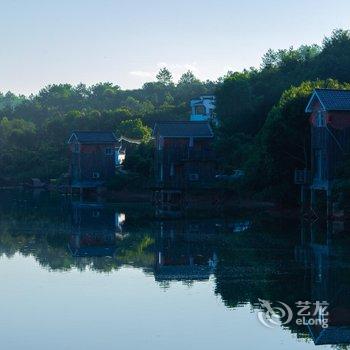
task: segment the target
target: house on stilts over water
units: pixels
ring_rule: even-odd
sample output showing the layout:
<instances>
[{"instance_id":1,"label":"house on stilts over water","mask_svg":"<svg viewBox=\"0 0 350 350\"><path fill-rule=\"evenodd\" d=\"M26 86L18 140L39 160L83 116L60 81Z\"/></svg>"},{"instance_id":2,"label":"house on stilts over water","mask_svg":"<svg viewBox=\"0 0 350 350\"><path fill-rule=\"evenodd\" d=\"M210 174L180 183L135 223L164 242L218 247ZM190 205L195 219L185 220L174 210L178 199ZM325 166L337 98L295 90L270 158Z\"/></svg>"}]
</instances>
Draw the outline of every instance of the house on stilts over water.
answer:
<instances>
[{"instance_id":1,"label":"house on stilts over water","mask_svg":"<svg viewBox=\"0 0 350 350\"><path fill-rule=\"evenodd\" d=\"M177 203L182 200L182 195L190 189L197 188L203 188L215 179L215 175L216 161L213 149L214 134L209 122L196 122L190 121L172 122L157 122L154 127L153 134L155 141L155 160L154 164L155 178L154 192L157 201L164 203Z\"/></svg>"},{"instance_id":2,"label":"house on stilts over water","mask_svg":"<svg viewBox=\"0 0 350 350\"><path fill-rule=\"evenodd\" d=\"M323 196L327 206L327 218L333 217L334 202L333 193L334 189L334 185L337 179L337 169L343 162L346 155L349 155L350 149L350 90L316 89L313 93L306 108L306 113L311 114L310 120L311 128L311 163L309 169L300 170L296 170L295 175L295 183L301 185L301 202L304 211L309 203L312 211L316 213L316 206L317 200Z\"/></svg>"},{"instance_id":3,"label":"house on stilts over water","mask_svg":"<svg viewBox=\"0 0 350 350\"><path fill-rule=\"evenodd\" d=\"M105 187L107 182L114 177L116 165L116 153L119 142L113 132L89 132L75 131L70 137L68 143L70 154L70 165L69 169L70 179L70 184L72 191L78 190L81 194L88 191L98 191Z\"/></svg>"}]
</instances>

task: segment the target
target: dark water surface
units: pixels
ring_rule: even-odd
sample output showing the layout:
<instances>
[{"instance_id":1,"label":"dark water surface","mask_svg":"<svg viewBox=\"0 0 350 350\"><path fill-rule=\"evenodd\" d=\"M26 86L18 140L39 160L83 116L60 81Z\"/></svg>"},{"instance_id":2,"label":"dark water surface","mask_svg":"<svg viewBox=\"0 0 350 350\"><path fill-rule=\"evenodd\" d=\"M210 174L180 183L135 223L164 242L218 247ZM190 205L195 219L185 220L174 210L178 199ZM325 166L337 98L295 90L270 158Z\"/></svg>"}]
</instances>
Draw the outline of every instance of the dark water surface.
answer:
<instances>
[{"instance_id":1,"label":"dark water surface","mask_svg":"<svg viewBox=\"0 0 350 350\"><path fill-rule=\"evenodd\" d=\"M201 219L165 220L155 219L152 208L145 205L120 204L116 205L93 202L86 202L47 193L25 193L0 191L0 349L162 349L316 349L315 342L322 349L338 348L345 349L350 341L350 233L346 232L343 223L312 224L272 219L259 215L236 213L228 217L212 218L208 215ZM311 325L297 324L298 301L325 301L328 305L329 328L314 326L309 321L321 319L318 315L306 318ZM270 301L273 307L281 306L280 301L290 307L293 317L287 324L282 317L279 324L269 323L260 300Z\"/></svg>"}]
</instances>

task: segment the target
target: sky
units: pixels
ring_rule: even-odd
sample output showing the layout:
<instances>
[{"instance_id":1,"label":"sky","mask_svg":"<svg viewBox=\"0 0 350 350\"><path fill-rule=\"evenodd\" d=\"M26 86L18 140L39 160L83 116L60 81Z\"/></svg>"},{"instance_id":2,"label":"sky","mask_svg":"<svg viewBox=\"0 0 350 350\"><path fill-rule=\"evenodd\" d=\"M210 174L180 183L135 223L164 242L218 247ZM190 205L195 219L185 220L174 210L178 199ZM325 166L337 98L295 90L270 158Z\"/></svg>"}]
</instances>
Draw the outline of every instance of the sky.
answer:
<instances>
[{"instance_id":1,"label":"sky","mask_svg":"<svg viewBox=\"0 0 350 350\"><path fill-rule=\"evenodd\" d=\"M215 80L230 70L235 71L253 66L258 67L262 56L269 48L276 49L315 43L321 44L324 37L330 35L335 28L349 29L350 25L350 0L342 0L225 0L65 0L0 0L0 92L10 91L27 95L35 93L48 84L59 83L77 84L81 82L90 85L107 80L126 89L141 87L143 83L154 80L158 70L165 66L172 72L175 81L187 70L192 70L198 78Z\"/></svg>"}]
</instances>

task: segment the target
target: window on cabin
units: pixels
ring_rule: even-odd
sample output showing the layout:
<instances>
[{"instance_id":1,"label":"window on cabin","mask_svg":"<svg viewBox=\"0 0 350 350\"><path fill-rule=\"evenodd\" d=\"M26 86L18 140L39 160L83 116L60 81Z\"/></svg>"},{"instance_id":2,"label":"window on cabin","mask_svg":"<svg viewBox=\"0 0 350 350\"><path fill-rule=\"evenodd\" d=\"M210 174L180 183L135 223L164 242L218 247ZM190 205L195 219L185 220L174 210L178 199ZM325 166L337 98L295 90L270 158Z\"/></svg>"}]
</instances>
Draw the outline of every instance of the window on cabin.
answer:
<instances>
[{"instance_id":1,"label":"window on cabin","mask_svg":"<svg viewBox=\"0 0 350 350\"><path fill-rule=\"evenodd\" d=\"M322 112L320 110L317 114L316 119L316 126L319 127L325 127L326 123L325 122L325 118Z\"/></svg>"},{"instance_id":2,"label":"window on cabin","mask_svg":"<svg viewBox=\"0 0 350 350\"><path fill-rule=\"evenodd\" d=\"M163 149L164 143L164 138L161 136L159 136L158 141L158 149L159 151Z\"/></svg>"},{"instance_id":3,"label":"window on cabin","mask_svg":"<svg viewBox=\"0 0 350 350\"><path fill-rule=\"evenodd\" d=\"M163 181L163 166L161 163L160 168L160 181Z\"/></svg>"},{"instance_id":4,"label":"window on cabin","mask_svg":"<svg viewBox=\"0 0 350 350\"><path fill-rule=\"evenodd\" d=\"M77 143L75 143L74 146L74 151L75 153L79 153L80 151L80 145Z\"/></svg>"},{"instance_id":5,"label":"window on cabin","mask_svg":"<svg viewBox=\"0 0 350 350\"><path fill-rule=\"evenodd\" d=\"M316 149L314 152L314 175L315 179L320 180L323 178L324 163L323 158L323 150L321 149Z\"/></svg>"},{"instance_id":6,"label":"window on cabin","mask_svg":"<svg viewBox=\"0 0 350 350\"><path fill-rule=\"evenodd\" d=\"M193 174L189 174L189 180L192 181L198 181L199 179L199 174L197 173L191 173Z\"/></svg>"},{"instance_id":7,"label":"window on cabin","mask_svg":"<svg viewBox=\"0 0 350 350\"><path fill-rule=\"evenodd\" d=\"M98 172L93 172L93 178L96 179L100 178L100 173Z\"/></svg>"},{"instance_id":8,"label":"window on cabin","mask_svg":"<svg viewBox=\"0 0 350 350\"><path fill-rule=\"evenodd\" d=\"M93 217L96 218L100 217L100 211L96 210L94 210L92 214Z\"/></svg>"},{"instance_id":9,"label":"window on cabin","mask_svg":"<svg viewBox=\"0 0 350 350\"><path fill-rule=\"evenodd\" d=\"M106 156L110 156L113 155L113 149L111 148L106 148L105 150L105 154Z\"/></svg>"},{"instance_id":10,"label":"window on cabin","mask_svg":"<svg viewBox=\"0 0 350 350\"><path fill-rule=\"evenodd\" d=\"M206 113L205 107L202 105L198 105L200 106L196 106L195 109L195 114L198 115L205 115Z\"/></svg>"}]
</instances>

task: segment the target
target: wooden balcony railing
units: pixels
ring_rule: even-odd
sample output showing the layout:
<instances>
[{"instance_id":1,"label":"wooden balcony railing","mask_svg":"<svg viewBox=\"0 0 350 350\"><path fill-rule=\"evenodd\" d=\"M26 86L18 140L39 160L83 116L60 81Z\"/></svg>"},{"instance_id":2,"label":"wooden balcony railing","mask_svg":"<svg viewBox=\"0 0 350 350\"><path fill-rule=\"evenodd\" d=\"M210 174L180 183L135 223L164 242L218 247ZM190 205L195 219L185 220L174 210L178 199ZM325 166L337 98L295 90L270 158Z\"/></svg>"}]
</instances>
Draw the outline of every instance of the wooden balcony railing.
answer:
<instances>
[{"instance_id":1,"label":"wooden balcony railing","mask_svg":"<svg viewBox=\"0 0 350 350\"><path fill-rule=\"evenodd\" d=\"M172 149L170 150L165 150L161 151L161 157L162 155L164 161L166 162L189 161L213 161L217 158L215 158L215 154L213 150L201 150L179 149Z\"/></svg>"},{"instance_id":2,"label":"wooden balcony railing","mask_svg":"<svg viewBox=\"0 0 350 350\"><path fill-rule=\"evenodd\" d=\"M294 183L300 185L307 185L311 183L311 173L309 170L305 169L301 170L295 170L294 179Z\"/></svg>"}]
</instances>

